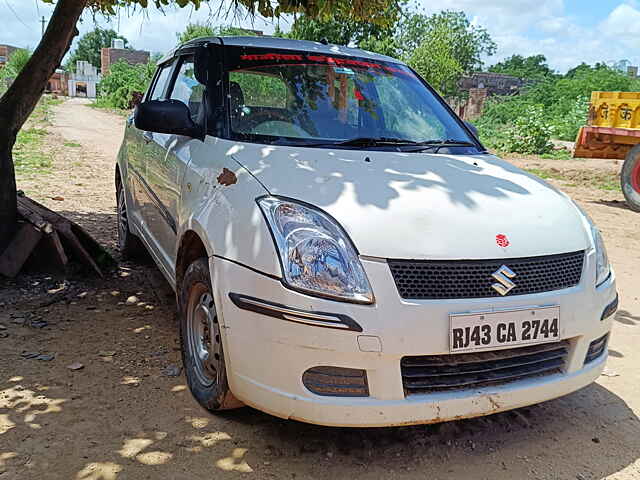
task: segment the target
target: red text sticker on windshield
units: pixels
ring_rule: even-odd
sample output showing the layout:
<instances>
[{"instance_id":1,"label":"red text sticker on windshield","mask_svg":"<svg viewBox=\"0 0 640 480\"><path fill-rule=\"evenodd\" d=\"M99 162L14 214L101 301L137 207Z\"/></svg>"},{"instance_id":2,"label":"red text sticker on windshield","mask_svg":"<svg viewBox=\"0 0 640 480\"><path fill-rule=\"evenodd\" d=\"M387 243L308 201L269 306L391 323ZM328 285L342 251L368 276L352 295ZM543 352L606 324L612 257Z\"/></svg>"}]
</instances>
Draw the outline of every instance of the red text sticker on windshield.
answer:
<instances>
[{"instance_id":1,"label":"red text sticker on windshield","mask_svg":"<svg viewBox=\"0 0 640 480\"><path fill-rule=\"evenodd\" d=\"M510 243L506 235L502 234L498 234L497 236L496 234L496 241L497 245L503 248L510 246Z\"/></svg>"}]
</instances>

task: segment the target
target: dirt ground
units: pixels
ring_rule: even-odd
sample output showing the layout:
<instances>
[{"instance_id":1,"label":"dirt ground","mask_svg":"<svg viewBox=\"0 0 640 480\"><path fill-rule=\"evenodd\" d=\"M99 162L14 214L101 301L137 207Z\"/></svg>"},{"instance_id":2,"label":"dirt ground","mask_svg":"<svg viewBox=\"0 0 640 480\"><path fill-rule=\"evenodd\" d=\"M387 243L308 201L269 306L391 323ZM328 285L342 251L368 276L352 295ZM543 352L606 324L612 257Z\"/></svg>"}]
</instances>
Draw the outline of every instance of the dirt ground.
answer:
<instances>
[{"instance_id":1,"label":"dirt ground","mask_svg":"<svg viewBox=\"0 0 640 480\"><path fill-rule=\"evenodd\" d=\"M190 396L181 373L173 295L154 266L122 263L117 271L104 280L36 275L24 276L15 281L0 281L0 479L80 479L84 480L268 478L283 479L564 479L640 479L640 266L640 216L625 207L620 192L602 190L583 179L596 171L610 176L620 169L617 161L542 160L533 158L513 162L530 169L556 169L565 180L550 180L578 201L602 229L617 276L622 303L615 321L607 370L596 383L571 395L544 404L492 416L437 425L381 429L346 429L326 428L277 419L249 408L214 416L202 410ZM26 193L79 222L113 252L115 241L114 161L125 119L72 100L55 107L47 148L55 155L53 174L18 184ZM129 306L126 301L134 295L138 300Z\"/></svg>"}]
</instances>

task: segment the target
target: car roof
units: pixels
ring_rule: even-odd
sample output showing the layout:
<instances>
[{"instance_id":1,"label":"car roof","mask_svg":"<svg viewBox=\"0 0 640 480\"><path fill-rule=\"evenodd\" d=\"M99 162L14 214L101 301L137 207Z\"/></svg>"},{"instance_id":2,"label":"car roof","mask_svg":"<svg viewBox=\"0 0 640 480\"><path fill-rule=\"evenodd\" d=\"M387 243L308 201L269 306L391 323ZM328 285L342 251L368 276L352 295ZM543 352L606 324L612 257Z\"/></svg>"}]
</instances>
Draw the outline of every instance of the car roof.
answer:
<instances>
[{"instance_id":1,"label":"car roof","mask_svg":"<svg viewBox=\"0 0 640 480\"><path fill-rule=\"evenodd\" d=\"M346 56L355 57L401 64L402 62L394 58L360 49L339 45L303 40L298 40L267 36L223 36L221 37L202 37L189 41L178 46L165 55L158 63L161 64L169 60L182 50L203 45L209 43L235 47L244 47L312 52L317 54Z\"/></svg>"}]
</instances>

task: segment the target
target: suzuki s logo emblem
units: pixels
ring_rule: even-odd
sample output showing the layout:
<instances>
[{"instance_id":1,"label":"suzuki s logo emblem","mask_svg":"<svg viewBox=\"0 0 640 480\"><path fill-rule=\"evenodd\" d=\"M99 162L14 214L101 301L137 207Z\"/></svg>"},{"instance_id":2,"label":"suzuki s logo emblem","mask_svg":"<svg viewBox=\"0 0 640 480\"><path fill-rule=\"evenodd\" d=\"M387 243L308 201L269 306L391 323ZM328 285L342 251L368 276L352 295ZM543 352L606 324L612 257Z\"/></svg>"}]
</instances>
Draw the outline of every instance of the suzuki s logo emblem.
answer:
<instances>
[{"instance_id":1,"label":"suzuki s logo emblem","mask_svg":"<svg viewBox=\"0 0 640 480\"><path fill-rule=\"evenodd\" d=\"M492 274L492 277L499 283L493 283L492 288L502 295L505 296L512 290L516 287L516 284L511 280L517 276L511 269L504 265L499 268L500 269Z\"/></svg>"}]
</instances>

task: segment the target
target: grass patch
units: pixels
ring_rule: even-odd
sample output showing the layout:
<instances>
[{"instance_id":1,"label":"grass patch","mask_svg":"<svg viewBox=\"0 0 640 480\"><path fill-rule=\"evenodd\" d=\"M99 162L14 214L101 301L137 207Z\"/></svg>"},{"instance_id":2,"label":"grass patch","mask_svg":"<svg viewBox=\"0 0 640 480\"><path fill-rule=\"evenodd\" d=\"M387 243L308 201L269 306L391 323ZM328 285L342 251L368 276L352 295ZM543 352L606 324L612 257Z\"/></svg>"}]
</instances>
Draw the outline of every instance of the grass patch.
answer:
<instances>
[{"instance_id":1,"label":"grass patch","mask_svg":"<svg viewBox=\"0 0 640 480\"><path fill-rule=\"evenodd\" d=\"M572 154L569 150L563 149L558 150L553 150L550 152L539 155L539 157L543 159L562 160L567 160L572 159Z\"/></svg>"},{"instance_id":2,"label":"grass patch","mask_svg":"<svg viewBox=\"0 0 640 480\"><path fill-rule=\"evenodd\" d=\"M530 168L524 170L543 179L548 179L565 180L565 179L560 172L552 169L546 169Z\"/></svg>"},{"instance_id":3,"label":"grass patch","mask_svg":"<svg viewBox=\"0 0 640 480\"><path fill-rule=\"evenodd\" d=\"M48 133L44 127L50 125L51 107L63 103L63 99L55 98L49 95L43 95L39 101L27 122L18 134L13 150L13 157L16 174L19 180L50 173L53 162L52 156L50 152L44 152L44 146Z\"/></svg>"},{"instance_id":4,"label":"grass patch","mask_svg":"<svg viewBox=\"0 0 640 480\"><path fill-rule=\"evenodd\" d=\"M564 186L569 187L591 187L606 191L612 191L621 192L621 188L618 174L614 172L603 171L599 170L566 170L531 168L526 169L526 171L543 179L552 179L567 182Z\"/></svg>"},{"instance_id":5,"label":"grass patch","mask_svg":"<svg viewBox=\"0 0 640 480\"><path fill-rule=\"evenodd\" d=\"M120 109L114 108L101 103L100 98L93 103L86 105L92 108L107 111L123 117L128 118L132 114L132 110Z\"/></svg>"},{"instance_id":6,"label":"grass patch","mask_svg":"<svg viewBox=\"0 0 640 480\"><path fill-rule=\"evenodd\" d=\"M74 142L64 142L64 146L66 147L73 148L80 148L81 146L81 144Z\"/></svg>"},{"instance_id":7,"label":"grass patch","mask_svg":"<svg viewBox=\"0 0 640 480\"><path fill-rule=\"evenodd\" d=\"M47 134L46 130L39 128L34 127L21 130L18 134L16 143L13 150L13 156L16 173L24 175L31 175L39 173L47 173L52 164L51 156L46 154L42 150L42 145Z\"/></svg>"}]
</instances>

